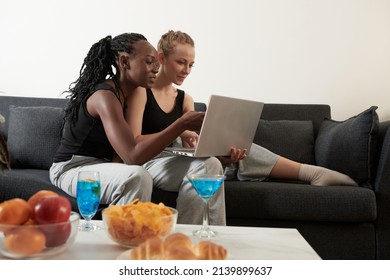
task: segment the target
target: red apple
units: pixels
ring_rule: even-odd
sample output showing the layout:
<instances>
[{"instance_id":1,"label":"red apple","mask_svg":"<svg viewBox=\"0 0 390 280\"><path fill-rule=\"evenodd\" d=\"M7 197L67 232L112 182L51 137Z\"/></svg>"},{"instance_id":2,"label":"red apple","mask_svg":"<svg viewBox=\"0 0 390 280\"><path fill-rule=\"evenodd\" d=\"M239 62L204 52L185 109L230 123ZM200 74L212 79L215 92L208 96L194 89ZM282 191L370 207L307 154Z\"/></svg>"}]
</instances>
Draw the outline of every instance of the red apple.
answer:
<instances>
[{"instance_id":1,"label":"red apple","mask_svg":"<svg viewBox=\"0 0 390 280\"><path fill-rule=\"evenodd\" d=\"M34 209L36 205L42 198L50 196L58 196L58 194L53 191L47 190L41 190L37 192L30 197L27 202L29 203L32 209ZM32 211L32 218L34 218L34 211Z\"/></svg>"},{"instance_id":2,"label":"red apple","mask_svg":"<svg viewBox=\"0 0 390 280\"><path fill-rule=\"evenodd\" d=\"M71 224L68 220L66 222L58 224L48 224L42 225L41 229L44 233L46 238L46 247L53 247L63 245L68 239L71 233Z\"/></svg>"},{"instance_id":3,"label":"red apple","mask_svg":"<svg viewBox=\"0 0 390 280\"><path fill-rule=\"evenodd\" d=\"M68 221L70 215L71 209L71 205L69 201L66 197L62 196L49 196L43 198L39 200L34 209L34 217L38 224L44 224L59 223Z\"/></svg>"}]
</instances>

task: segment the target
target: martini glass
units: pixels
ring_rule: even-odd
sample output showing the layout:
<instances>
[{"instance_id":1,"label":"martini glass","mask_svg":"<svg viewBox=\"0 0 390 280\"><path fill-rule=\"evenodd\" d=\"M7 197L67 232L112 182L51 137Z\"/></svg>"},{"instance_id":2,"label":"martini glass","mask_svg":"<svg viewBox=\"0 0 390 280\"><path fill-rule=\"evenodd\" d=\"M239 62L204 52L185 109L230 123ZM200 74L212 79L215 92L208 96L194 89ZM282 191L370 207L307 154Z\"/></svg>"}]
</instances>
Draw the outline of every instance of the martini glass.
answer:
<instances>
[{"instance_id":1,"label":"martini glass","mask_svg":"<svg viewBox=\"0 0 390 280\"><path fill-rule=\"evenodd\" d=\"M196 174L190 174L192 175L187 175L187 177L198 194L203 201L204 206L203 215L203 220L202 227L198 230L193 231L193 235L200 238L211 238L216 236L217 234L216 232L210 229L209 224L209 201L220 187L224 181L225 176L223 175Z\"/></svg>"}]
</instances>

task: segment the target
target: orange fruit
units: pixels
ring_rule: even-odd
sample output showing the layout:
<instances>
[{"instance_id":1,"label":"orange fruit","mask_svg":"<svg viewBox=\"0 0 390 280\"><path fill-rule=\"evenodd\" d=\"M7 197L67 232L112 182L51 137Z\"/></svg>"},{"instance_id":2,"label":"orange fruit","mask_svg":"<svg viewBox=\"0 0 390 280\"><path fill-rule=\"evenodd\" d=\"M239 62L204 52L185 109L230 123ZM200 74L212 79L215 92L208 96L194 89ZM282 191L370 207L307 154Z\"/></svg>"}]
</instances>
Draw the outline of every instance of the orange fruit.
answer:
<instances>
[{"instance_id":1,"label":"orange fruit","mask_svg":"<svg viewBox=\"0 0 390 280\"><path fill-rule=\"evenodd\" d=\"M33 219L31 218L27 220L23 225L38 225L38 223Z\"/></svg>"},{"instance_id":2,"label":"orange fruit","mask_svg":"<svg viewBox=\"0 0 390 280\"><path fill-rule=\"evenodd\" d=\"M4 224L17 225L23 224L27 221L28 221L32 214L32 209L28 202L22 199L18 198L14 198L14 199L7 200L0 204L0 224Z\"/></svg>"},{"instance_id":3,"label":"orange fruit","mask_svg":"<svg viewBox=\"0 0 390 280\"><path fill-rule=\"evenodd\" d=\"M46 238L43 232L37 229L26 226L21 226L14 229L7 234L4 239L4 246L7 251L11 253L18 254L26 256L38 253L42 251L45 247Z\"/></svg>"}]
</instances>

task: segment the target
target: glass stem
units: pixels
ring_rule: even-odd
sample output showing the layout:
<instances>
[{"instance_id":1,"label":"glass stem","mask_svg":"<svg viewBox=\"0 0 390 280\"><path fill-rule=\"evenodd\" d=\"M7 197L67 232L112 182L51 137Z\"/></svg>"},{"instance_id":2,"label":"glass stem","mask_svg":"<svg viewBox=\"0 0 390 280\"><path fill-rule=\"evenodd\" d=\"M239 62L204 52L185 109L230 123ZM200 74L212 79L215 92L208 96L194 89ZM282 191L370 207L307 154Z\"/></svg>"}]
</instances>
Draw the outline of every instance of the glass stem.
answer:
<instances>
[{"instance_id":1,"label":"glass stem","mask_svg":"<svg viewBox=\"0 0 390 280\"><path fill-rule=\"evenodd\" d=\"M84 223L84 227L87 228L91 228L92 226L92 224L91 219L85 219Z\"/></svg>"},{"instance_id":2,"label":"glass stem","mask_svg":"<svg viewBox=\"0 0 390 280\"><path fill-rule=\"evenodd\" d=\"M203 230L208 230L209 222L209 200L208 200L204 202L203 220Z\"/></svg>"}]
</instances>

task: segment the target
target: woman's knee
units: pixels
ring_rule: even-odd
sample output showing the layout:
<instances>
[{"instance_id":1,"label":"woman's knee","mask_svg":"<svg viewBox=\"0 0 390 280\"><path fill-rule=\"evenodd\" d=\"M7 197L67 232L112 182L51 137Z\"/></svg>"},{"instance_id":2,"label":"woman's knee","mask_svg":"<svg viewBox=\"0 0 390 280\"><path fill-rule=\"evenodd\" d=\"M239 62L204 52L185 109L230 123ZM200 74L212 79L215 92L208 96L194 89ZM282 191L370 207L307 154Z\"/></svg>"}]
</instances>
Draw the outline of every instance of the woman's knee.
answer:
<instances>
[{"instance_id":1,"label":"woman's knee","mask_svg":"<svg viewBox=\"0 0 390 280\"><path fill-rule=\"evenodd\" d=\"M209 174L211 172L217 174L223 174L223 168L221 162L215 157L210 157L206 159L204 163L205 165L205 167Z\"/></svg>"},{"instance_id":2,"label":"woman's knee","mask_svg":"<svg viewBox=\"0 0 390 280\"><path fill-rule=\"evenodd\" d=\"M132 185L136 185L140 188L144 189L150 192L151 193L153 186L153 180L150 174L146 169L141 166L135 166L137 167L132 167L132 169L129 175L129 178Z\"/></svg>"},{"instance_id":3,"label":"woman's knee","mask_svg":"<svg viewBox=\"0 0 390 280\"><path fill-rule=\"evenodd\" d=\"M143 201L150 201L153 188L153 181L151 176L146 169L140 166L132 166L128 171L128 173L122 184L122 190L119 195L116 199L119 204L126 204L132 201L137 198Z\"/></svg>"}]
</instances>

